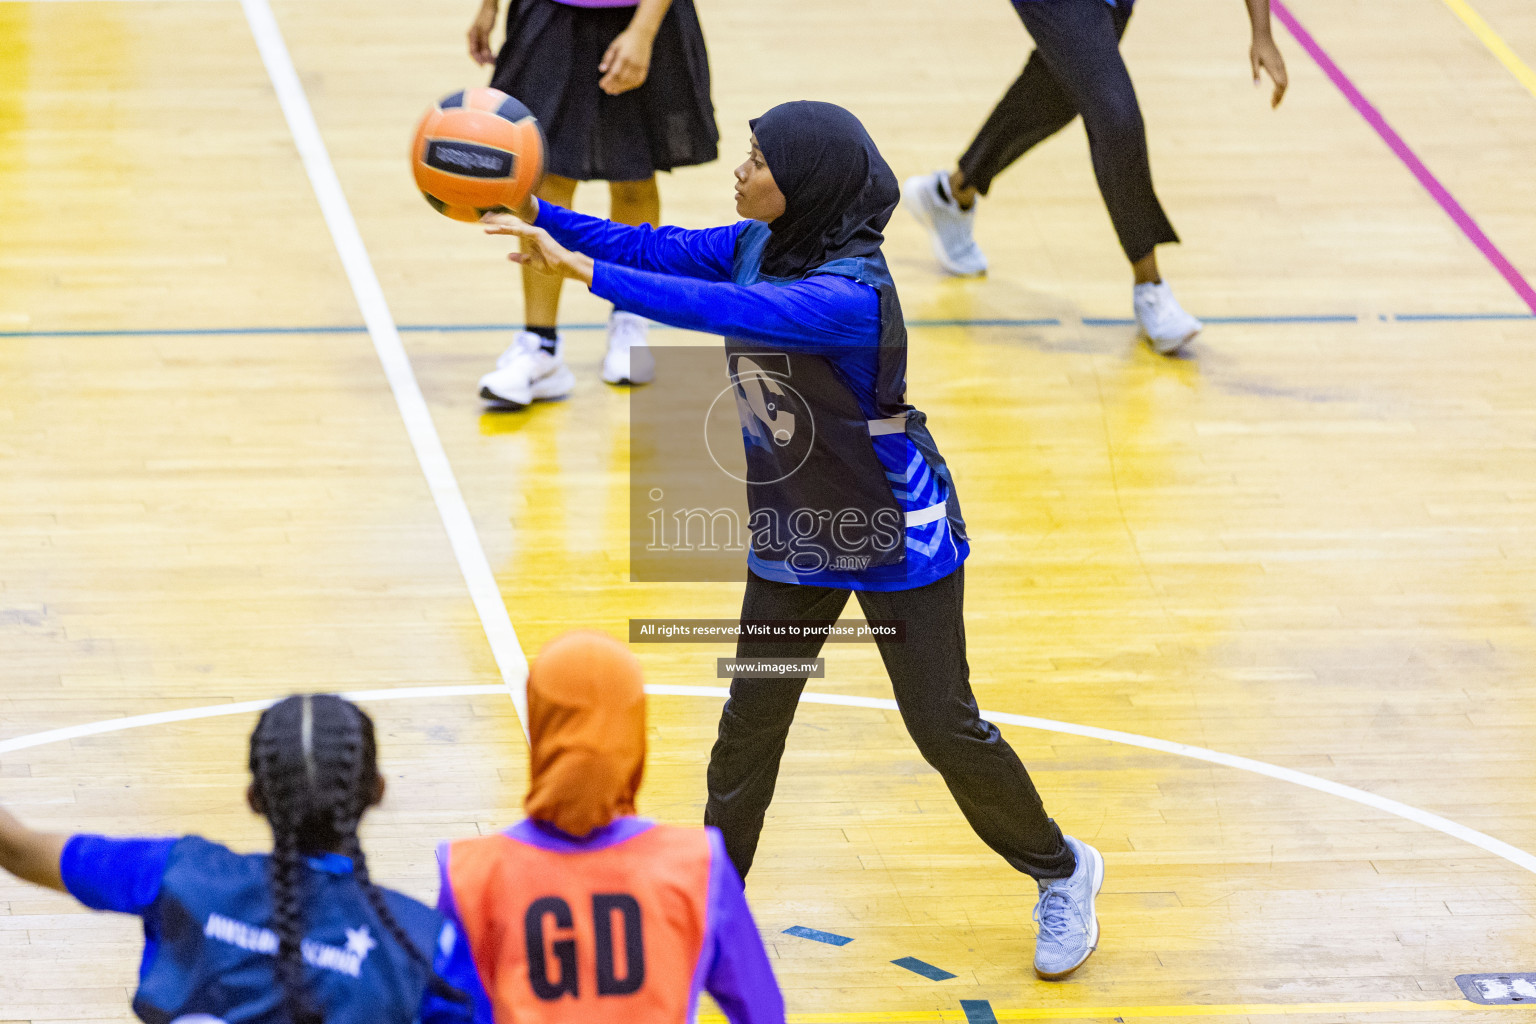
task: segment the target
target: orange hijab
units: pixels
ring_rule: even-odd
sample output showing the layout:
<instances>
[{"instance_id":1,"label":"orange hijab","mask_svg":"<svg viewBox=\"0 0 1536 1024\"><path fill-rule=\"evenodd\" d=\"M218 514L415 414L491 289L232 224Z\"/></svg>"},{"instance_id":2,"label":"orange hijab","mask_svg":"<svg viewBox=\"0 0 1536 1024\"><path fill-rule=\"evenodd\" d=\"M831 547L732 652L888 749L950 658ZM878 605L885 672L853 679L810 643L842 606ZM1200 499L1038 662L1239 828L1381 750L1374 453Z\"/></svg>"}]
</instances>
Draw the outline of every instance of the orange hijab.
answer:
<instances>
[{"instance_id":1,"label":"orange hijab","mask_svg":"<svg viewBox=\"0 0 1536 1024\"><path fill-rule=\"evenodd\" d=\"M640 664L623 643L601 632L576 629L544 645L529 673L530 785L524 808L529 817L549 823L569 835L581 837L621 816L635 814L635 800L643 775L645 748L645 705Z\"/></svg>"}]
</instances>

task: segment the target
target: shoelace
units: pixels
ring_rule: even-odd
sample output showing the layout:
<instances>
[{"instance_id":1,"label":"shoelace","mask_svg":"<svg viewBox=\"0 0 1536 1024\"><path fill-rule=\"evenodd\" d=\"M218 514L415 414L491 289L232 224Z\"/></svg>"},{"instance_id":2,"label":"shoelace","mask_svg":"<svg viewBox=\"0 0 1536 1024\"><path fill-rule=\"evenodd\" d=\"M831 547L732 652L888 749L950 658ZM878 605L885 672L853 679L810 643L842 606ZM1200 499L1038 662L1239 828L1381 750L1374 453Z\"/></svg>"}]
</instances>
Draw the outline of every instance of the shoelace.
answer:
<instances>
[{"instance_id":1,"label":"shoelace","mask_svg":"<svg viewBox=\"0 0 1536 1024\"><path fill-rule=\"evenodd\" d=\"M1085 930L1086 922L1082 908L1074 897L1065 891L1065 886L1049 886L1035 907L1033 917L1039 928L1040 938L1061 942L1067 940L1073 933Z\"/></svg>"}]
</instances>

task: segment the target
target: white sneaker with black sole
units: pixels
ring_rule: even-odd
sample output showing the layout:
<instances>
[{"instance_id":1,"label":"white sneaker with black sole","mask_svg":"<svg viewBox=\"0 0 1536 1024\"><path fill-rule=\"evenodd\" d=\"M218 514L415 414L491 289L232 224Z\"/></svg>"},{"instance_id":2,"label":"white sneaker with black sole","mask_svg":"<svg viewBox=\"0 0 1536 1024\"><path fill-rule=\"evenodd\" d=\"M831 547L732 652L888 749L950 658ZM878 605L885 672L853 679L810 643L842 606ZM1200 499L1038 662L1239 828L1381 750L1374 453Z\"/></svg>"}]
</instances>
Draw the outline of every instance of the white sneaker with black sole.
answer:
<instances>
[{"instance_id":1,"label":"white sneaker with black sole","mask_svg":"<svg viewBox=\"0 0 1536 1024\"><path fill-rule=\"evenodd\" d=\"M902 204L928 232L934 254L943 269L956 276L971 276L985 273L989 263L972 236L977 204L966 211L949 195L945 181L947 172L939 171L932 174L909 177L902 185Z\"/></svg>"},{"instance_id":2,"label":"white sneaker with black sole","mask_svg":"<svg viewBox=\"0 0 1536 1024\"><path fill-rule=\"evenodd\" d=\"M654 380L654 358L647 346L648 320L637 315L615 310L610 316L607 333L607 350L603 361L602 380L612 384L642 385Z\"/></svg>"},{"instance_id":3,"label":"white sneaker with black sole","mask_svg":"<svg viewBox=\"0 0 1536 1024\"><path fill-rule=\"evenodd\" d=\"M575 376L561 358L563 339L557 341L556 350L552 353L543 348L543 337L525 330L518 333L511 344L498 359L496 369L480 378L479 396L496 409L521 410L536 401L562 399L571 393L575 385Z\"/></svg>"},{"instance_id":4,"label":"white sneaker with black sole","mask_svg":"<svg viewBox=\"0 0 1536 1024\"><path fill-rule=\"evenodd\" d=\"M1135 284L1133 291L1133 304L1136 321L1154 349L1161 354L1174 355L1195 338L1203 328L1201 321L1185 311L1174 297L1166 281L1154 283Z\"/></svg>"}]
</instances>

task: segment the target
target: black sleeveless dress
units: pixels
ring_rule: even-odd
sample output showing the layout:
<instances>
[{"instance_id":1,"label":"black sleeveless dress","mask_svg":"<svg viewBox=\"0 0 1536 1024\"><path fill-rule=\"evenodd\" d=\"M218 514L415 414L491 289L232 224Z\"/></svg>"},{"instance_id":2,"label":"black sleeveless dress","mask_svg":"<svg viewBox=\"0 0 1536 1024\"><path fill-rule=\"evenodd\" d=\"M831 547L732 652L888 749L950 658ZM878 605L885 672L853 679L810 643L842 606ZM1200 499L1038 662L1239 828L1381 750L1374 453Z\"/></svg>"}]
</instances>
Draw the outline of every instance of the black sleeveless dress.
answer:
<instances>
[{"instance_id":1,"label":"black sleeveless dress","mask_svg":"<svg viewBox=\"0 0 1536 1024\"><path fill-rule=\"evenodd\" d=\"M540 121L548 147L546 168L549 173L578 180L637 181L648 179L656 172L716 160L719 136L710 93L710 72L702 32L692 0L674 0L657 33L647 81L638 88L614 97L600 91L598 67L609 45L628 25L635 7L588 8L547 0L509 0L506 41L499 52L491 85L523 101Z\"/></svg>"}]
</instances>

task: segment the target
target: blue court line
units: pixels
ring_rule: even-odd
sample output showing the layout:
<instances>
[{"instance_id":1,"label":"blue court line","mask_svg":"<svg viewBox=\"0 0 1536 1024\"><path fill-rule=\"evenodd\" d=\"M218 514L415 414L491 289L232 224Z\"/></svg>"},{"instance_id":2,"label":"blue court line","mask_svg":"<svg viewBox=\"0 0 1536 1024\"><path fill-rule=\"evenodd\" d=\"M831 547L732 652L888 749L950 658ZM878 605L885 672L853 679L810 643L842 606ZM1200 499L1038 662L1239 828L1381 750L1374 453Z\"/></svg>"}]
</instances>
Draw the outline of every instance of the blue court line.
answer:
<instances>
[{"instance_id":1,"label":"blue court line","mask_svg":"<svg viewBox=\"0 0 1536 1024\"><path fill-rule=\"evenodd\" d=\"M400 325L396 328L403 333L432 333L514 332L522 330L522 325L507 323L494 324L413 325ZM608 326L606 322L592 323L560 324L559 331L584 331L605 330Z\"/></svg>"},{"instance_id":2,"label":"blue court line","mask_svg":"<svg viewBox=\"0 0 1536 1024\"><path fill-rule=\"evenodd\" d=\"M908 318L905 323L911 327L937 328L952 327L1014 327L1059 326L1063 323L1059 318L1024 319L918 319Z\"/></svg>"},{"instance_id":3,"label":"blue court line","mask_svg":"<svg viewBox=\"0 0 1536 1024\"><path fill-rule=\"evenodd\" d=\"M784 929L784 934L786 934L836 946L843 946L853 941L853 938L802 926L794 926Z\"/></svg>"},{"instance_id":4,"label":"blue court line","mask_svg":"<svg viewBox=\"0 0 1536 1024\"><path fill-rule=\"evenodd\" d=\"M1359 317L1352 314L1325 314L1323 315L1284 315L1262 316L1214 316L1202 318L1206 324L1280 324L1303 323L1359 323Z\"/></svg>"},{"instance_id":5,"label":"blue court line","mask_svg":"<svg viewBox=\"0 0 1536 1024\"><path fill-rule=\"evenodd\" d=\"M966 1016L968 1024L999 1024L995 1014L988 1000L961 1000L960 1005Z\"/></svg>"},{"instance_id":6,"label":"blue court line","mask_svg":"<svg viewBox=\"0 0 1536 1024\"><path fill-rule=\"evenodd\" d=\"M363 334L368 330L365 326L346 326L276 327L147 329L7 331L0 332L0 338L129 337L215 336L256 336L322 334Z\"/></svg>"},{"instance_id":7,"label":"blue court line","mask_svg":"<svg viewBox=\"0 0 1536 1024\"><path fill-rule=\"evenodd\" d=\"M1203 322L1207 324L1247 324L1254 325L1277 324L1340 323L1359 323L1359 317L1352 314L1321 314L1315 315L1212 316L1202 317ZM1136 326L1136 320L1128 318L1107 318L1083 317L1082 322L1085 326L1098 327L1109 327Z\"/></svg>"},{"instance_id":8,"label":"blue court line","mask_svg":"<svg viewBox=\"0 0 1536 1024\"><path fill-rule=\"evenodd\" d=\"M1394 320L1409 322L1444 321L1450 322L1463 321L1500 321L1536 319L1536 314L1528 313L1483 313L1479 314L1397 314Z\"/></svg>"},{"instance_id":9,"label":"blue court line","mask_svg":"<svg viewBox=\"0 0 1536 1024\"><path fill-rule=\"evenodd\" d=\"M305 326L175 328L147 329L0 331L0 339L59 338L114 338L224 336L276 336L318 334L366 334L367 328L362 325L317 325ZM1360 323L1362 318L1354 314L1318 314L1314 315L1215 316L1203 317L1206 324L1229 325L1267 325L1345 323ZM917 328L967 327L972 328L1017 328L1063 326L1065 322L1056 318L1024 318L1020 319L908 319L907 326ZM1399 322L1463 322L1536 320L1536 314L1521 312L1493 312L1489 313L1401 313L1377 318ZM404 324L397 328L402 333L511 333L521 329L521 325L509 323L485 323L481 324ZM1127 318L1082 317L1080 322L1087 327L1135 327L1135 320ZM562 324L561 331L592 331L606 329L606 323Z\"/></svg>"},{"instance_id":10,"label":"blue court line","mask_svg":"<svg viewBox=\"0 0 1536 1024\"><path fill-rule=\"evenodd\" d=\"M0 338L97 337L253 336L300 335L309 334L367 334L367 327L363 325L331 325L326 326L182 328L154 329L0 331ZM402 333L515 332L522 328L517 324L438 324L434 325L398 325L396 329ZM580 331L606 329L606 323L562 324L561 331Z\"/></svg>"},{"instance_id":11,"label":"blue court line","mask_svg":"<svg viewBox=\"0 0 1536 1024\"><path fill-rule=\"evenodd\" d=\"M904 957L890 962L894 964L934 981L948 980L958 976L913 957Z\"/></svg>"}]
</instances>

